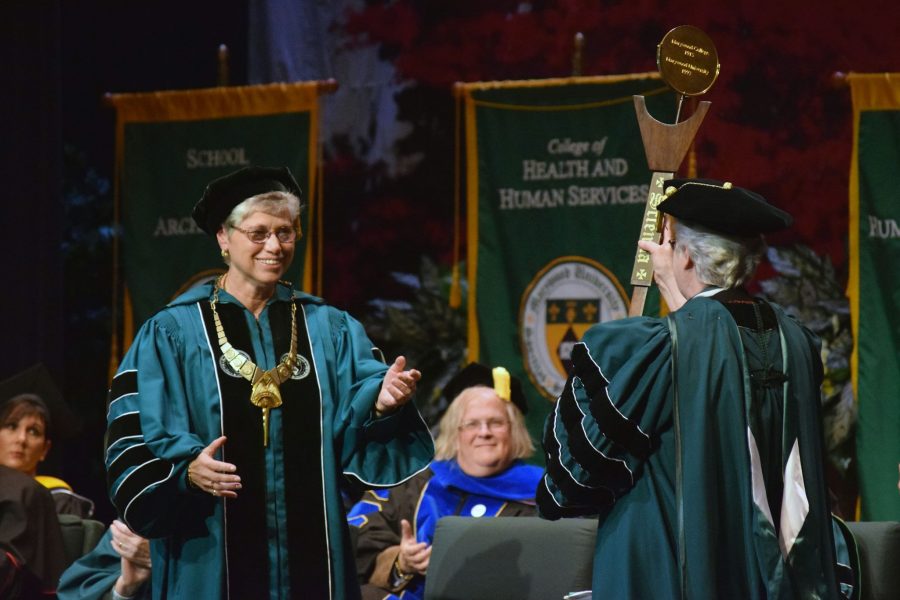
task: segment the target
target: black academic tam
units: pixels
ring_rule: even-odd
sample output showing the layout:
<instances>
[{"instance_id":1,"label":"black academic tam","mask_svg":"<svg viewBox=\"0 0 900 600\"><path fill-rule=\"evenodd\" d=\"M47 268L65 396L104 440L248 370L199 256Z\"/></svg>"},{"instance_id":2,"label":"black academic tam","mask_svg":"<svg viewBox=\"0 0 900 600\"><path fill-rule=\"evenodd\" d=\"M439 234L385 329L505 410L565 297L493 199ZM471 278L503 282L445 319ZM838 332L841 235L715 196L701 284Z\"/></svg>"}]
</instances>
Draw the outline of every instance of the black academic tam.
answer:
<instances>
[{"instance_id":1,"label":"black academic tam","mask_svg":"<svg viewBox=\"0 0 900 600\"><path fill-rule=\"evenodd\" d=\"M659 211L679 219L702 226L714 232L729 235L747 237L774 232L789 227L793 221L792 217L786 212L768 203L761 195L746 189L735 186L730 183L709 179L672 179L665 182L664 186L666 197L657 207Z\"/></svg>"}]
</instances>

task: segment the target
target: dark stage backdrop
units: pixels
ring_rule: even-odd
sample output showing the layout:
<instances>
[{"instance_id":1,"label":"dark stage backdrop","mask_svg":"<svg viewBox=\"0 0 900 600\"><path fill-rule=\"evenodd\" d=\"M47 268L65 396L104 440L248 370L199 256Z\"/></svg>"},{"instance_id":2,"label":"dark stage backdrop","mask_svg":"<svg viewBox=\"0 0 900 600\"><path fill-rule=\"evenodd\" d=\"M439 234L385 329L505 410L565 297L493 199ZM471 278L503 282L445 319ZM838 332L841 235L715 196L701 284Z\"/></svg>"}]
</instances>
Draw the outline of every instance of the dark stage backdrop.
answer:
<instances>
[{"instance_id":1,"label":"dark stage backdrop","mask_svg":"<svg viewBox=\"0 0 900 600\"><path fill-rule=\"evenodd\" d=\"M4 318L2 348L0 352L0 380L42 360L57 376L62 377L64 355L63 266L60 249L63 229L60 193L62 189L60 47L60 10L57 2L30 2L26 0L12 0L0 4L0 50L4 62L0 117L0 145L3 149L2 166L2 230L3 280L7 282L0 304Z\"/></svg>"},{"instance_id":2,"label":"dark stage backdrop","mask_svg":"<svg viewBox=\"0 0 900 600\"><path fill-rule=\"evenodd\" d=\"M336 78L341 88L323 106L325 226L325 298L363 318L372 310L371 299L408 301L410 293L392 273L416 273L422 255L449 269L453 254L453 82L561 77L572 73L572 36L584 32L583 74L598 75L653 71L655 46L670 27L688 23L704 29L717 44L723 74L705 99L713 102L696 144L698 172L755 188L797 217L797 227L773 243L802 242L835 263L838 278L846 282L848 173L851 148L850 91L831 83L834 71L900 71L900 39L880 6L835 1L724 3L706 0L677 6L659 0L546 2L460 0L452 3L257 0L132 3L97 0L75 2L12 0L0 4L4 62L11 77L4 87L4 254L12 288L2 303L12 336L4 351L1 378L39 358L60 378L67 400L85 417L81 444L66 454L62 475L103 504L102 443L109 332L111 191L114 114L100 102L104 93L188 89L216 85L218 44L228 44L233 84Z\"/></svg>"}]
</instances>

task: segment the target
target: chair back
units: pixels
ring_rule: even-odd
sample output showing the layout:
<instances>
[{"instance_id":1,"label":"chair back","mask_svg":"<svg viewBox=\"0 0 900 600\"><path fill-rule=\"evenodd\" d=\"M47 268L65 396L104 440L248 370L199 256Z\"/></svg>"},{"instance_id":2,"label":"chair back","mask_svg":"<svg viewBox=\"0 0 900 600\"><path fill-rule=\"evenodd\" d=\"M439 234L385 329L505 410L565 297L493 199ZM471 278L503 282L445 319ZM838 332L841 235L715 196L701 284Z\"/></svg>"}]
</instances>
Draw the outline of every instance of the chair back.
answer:
<instances>
[{"instance_id":1,"label":"chair back","mask_svg":"<svg viewBox=\"0 0 900 600\"><path fill-rule=\"evenodd\" d=\"M855 597L861 600L881 600L896 599L900 594L900 569L897 568L900 557L900 522L892 521L846 522L846 524L855 539L859 553L860 579L860 593Z\"/></svg>"},{"instance_id":2,"label":"chair back","mask_svg":"<svg viewBox=\"0 0 900 600\"><path fill-rule=\"evenodd\" d=\"M590 589L597 525L596 519L568 519L549 521L534 517L511 517L479 518L443 517L437 524L425 584L425 600L561 600L567 593Z\"/></svg>"},{"instance_id":3,"label":"chair back","mask_svg":"<svg viewBox=\"0 0 900 600\"><path fill-rule=\"evenodd\" d=\"M58 516L62 532L67 560L67 566L93 549L106 530L106 526L102 522L91 519L83 519L77 516L69 514L60 514Z\"/></svg>"}]
</instances>

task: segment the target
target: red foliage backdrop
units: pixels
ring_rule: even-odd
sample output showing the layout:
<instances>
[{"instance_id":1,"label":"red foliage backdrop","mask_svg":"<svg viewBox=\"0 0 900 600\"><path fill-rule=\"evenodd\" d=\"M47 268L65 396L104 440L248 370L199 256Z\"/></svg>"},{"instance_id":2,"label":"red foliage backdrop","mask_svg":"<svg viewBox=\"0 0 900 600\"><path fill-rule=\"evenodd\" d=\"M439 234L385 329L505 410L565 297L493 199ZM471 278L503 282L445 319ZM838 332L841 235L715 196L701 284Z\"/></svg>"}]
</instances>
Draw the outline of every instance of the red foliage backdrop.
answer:
<instances>
[{"instance_id":1,"label":"red foliage backdrop","mask_svg":"<svg viewBox=\"0 0 900 600\"><path fill-rule=\"evenodd\" d=\"M704 99L713 102L696 143L698 173L754 189L795 216L794 230L769 240L775 244L800 242L831 258L840 273L846 272L847 201L852 122L849 89L833 81L834 72L897 71L900 49L894 22L876 7L844 2L667 2L660 0L527 2L503 0L488 3L472 0L440 3L399 0L390 3L374 2L346 16L348 44L376 46L381 56L393 62L403 86L396 95L400 119L413 125L411 133L396 148L398 155L416 156L416 168L391 178L379 167L365 167L353 161L352 153L327 157L326 196L341 198L341 212L356 202L355 215L329 227L332 241L348 241L329 249L326 292L330 300L350 307L359 306L383 285L362 267L375 258L414 272L416 255L423 252L449 264L452 196L453 107L451 89L454 82L552 77L571 75L574 34L585 35L582 73L586 75L655 71L655 46L670 28L686 23L699 27L715 41L722 67L719 79ZM358 236L354 230L361 221L377 225L377 236Z\"/></svg>"}]
</instances>

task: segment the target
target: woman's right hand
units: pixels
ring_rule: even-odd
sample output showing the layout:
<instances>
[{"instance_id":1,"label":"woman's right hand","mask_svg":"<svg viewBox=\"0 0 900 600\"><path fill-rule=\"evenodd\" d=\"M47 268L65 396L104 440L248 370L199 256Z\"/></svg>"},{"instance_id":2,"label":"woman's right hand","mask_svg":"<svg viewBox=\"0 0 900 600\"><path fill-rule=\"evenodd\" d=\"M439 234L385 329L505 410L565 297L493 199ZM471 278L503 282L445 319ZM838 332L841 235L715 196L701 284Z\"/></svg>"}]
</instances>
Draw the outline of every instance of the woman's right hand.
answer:
<instances>
[{"instance_id":1,"label":"woman's right hand","mask_svg":"<svg viewBox=\"0 0 900 600\"><path fill-rule=\"evenodd\" d=\"M432 547L425 542L417 542L411 526L408 520L404 519L401 522L401 536L400 551L398 557L398 565L401 571L406 574L417 573L424 576L427 570L430 558Z\"/></svg>"},{"instance_id":2,"label":"woman's right hand","mask_svg":"<svg viewBox=\"0 0 900 600\"><path fill-rule=\"evenodd\" d=\"M675 276L675 269L674 260L675 256L674 239L672 235L671 220L667 216L660 244L647 240L639 240L638 245L641 249L649 253L654 271L653 278L669 310L674 311L681 307L687 300L679 289Z\"/></svg>"},{"instance_id":3,"label":"woman's right hand","mask_svg":"<svg viewBox=\"0 0 900 600\"><path fill-rule=\"evenodd\" d=\"M230 463L217 460L212 457L224 444L227 439L224 435L215 440L200 453L188 466L188 480L195 487L214 496L230 498L237 498L237 491L241 489L241 479L236 473L236 466Z\"/></svg>"}]
</instances>

